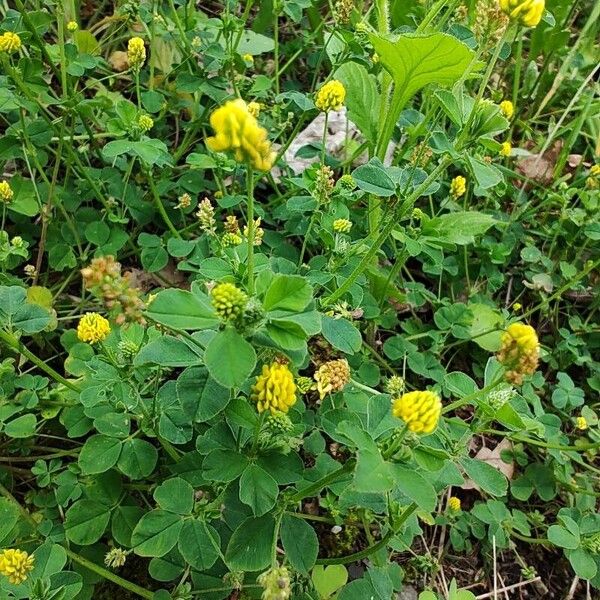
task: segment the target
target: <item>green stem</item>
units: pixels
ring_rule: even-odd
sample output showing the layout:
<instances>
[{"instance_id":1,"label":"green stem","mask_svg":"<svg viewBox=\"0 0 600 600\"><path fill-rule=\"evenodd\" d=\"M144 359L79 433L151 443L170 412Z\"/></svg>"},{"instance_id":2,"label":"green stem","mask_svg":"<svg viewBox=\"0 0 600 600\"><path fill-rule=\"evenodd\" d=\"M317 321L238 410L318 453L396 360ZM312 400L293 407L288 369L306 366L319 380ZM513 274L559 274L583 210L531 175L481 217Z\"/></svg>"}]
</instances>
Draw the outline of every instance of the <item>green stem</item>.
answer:
<instances>
[{"instance_id":1,"label":"green stem","mask_svg":"<svg viewBox=\"0 0 600 600\"><path fill-rule=\"evenodd\" d=\"M394 527L389 530L379 542L363 550L340 558L318 559L317 564L325 565L344 564L352 563L368 557L385 547L412 513L417 509L417 505L412 502L404 511L396 523L394 523Z\"/></svg>"},{"instance_id":2,"label":"green stem","mask_svg":"<svg viewBox=\"0 0 600 600\"><path fill-rule=\"evenodd\" d=\"M151 192L152 193L155 205L159 212L164 222L173 235L178 238L181 238L179 231L175 228L166 211L156 188L154 180L151 171L147 170L146 172L147 178Z\"/></svg>"},{"instance_id":3,"label":"green stem","mask_svg":"<svg viewBox=\"0 0 600 600\"><path fill-rule=\"evenodd\" d=\"M13 335L7 332L0 330L0 340L4 342L8 347L25 356L36 365L39 369L43 371L59 383L72 390L78 392L80 391L79 387L66 379L61 375L45 363L28 349L24 344Z\"/></svg>"},{"instance_id":4,"label":"green stem","mask_svg":"<svg viewBox=\"0 0 600 600\"><path fill-rule=\"evenodd\" d=\"M479 397L488 393L496 387L503 382L503 378L502 378L495 381L481 389L458 400L449 404L442 409L442 414L446 414L463 406L471 403Z\"/></svg>"},{"instance_id":5,"label":"green stem","mask_svg":"<svg viewBox=\"0 0 600 600\"><path fill-rule=\"evenodd\" d=\"M246 180L247 186L247 225L248 231L247 269L247 288L250 295L254 295L254 240L255 234L254 211L254 179L252 166L248 163Z\"/></svg>"},{"instance_id":6,"label":"green stem","mask_svg":"<svg viewBox=\"0 0 600 600\"><path fill-rule=\"evenodd\" d=\"M567 452L575 452L595 449L600 448L600 442L591 442L574 445L568 445L552 444L532 439L528 437L517 434L511 435L510 432L494 430L495 429L490 429L485 432L508 437L512 440L552 450L555 450Z\"/></svg>"},{"instance_id":7,"label":"green stem","mask_svg":"<svg viewBox=\"0 0 600 600\"><path fill-rule=\"evenodd\" d=\"M324 307L328 306L340 299L351 287L372 262L378 251L406 212L411 208L418 197L425 191L440 172L444 170L451 161L451 159L447 157L437 166L425 180L402 204L402 210L397 214L389 218L386 224L372 244L368 251L343 284L334 292L322 300L321 305Z\"/></svg>"},{"instance_id":8,"label":"green stem","mask_svg":"<svg viewBox=\"0 0 600 600\"><path fill-rule=\"evenodd\" d=\"M307 487L300 490L295 494L290 497L290 502L296 503L305 498L314 496L324 488L337 480L342 476L351 471L354 467L355 463L354 459L350 459L345 464L335 471L323 477L313 484L312 484Z\"/></svg>"},{"instance_id":9,"label":"green stem","mask_svg":"<svg viewBox=\"0 0 600 600\"><path fill-rule=\"evenodd\" d=\"M495 48L491 59L488 64L482 80L480 84L476 98L466 124L462 130L457 142L457 146L461 147L469 133L478 110L479 105L483 97L486 88L505 42L509 37L513 30L513 28L509 26L505 30L501 38L498 42Z\"/></svg>"},{"instance_id":10,"label":"green stem","mask_svg":"<svg viewBox=\"0 0 600 600\"><path fill-rule=\"evenodd\" d=\"M150 600L154 597L154 593L151 591L141 587L111 572L97 564L75 553L66 547L65 552L70 559L84 567L121 587L143 598Z\"/></svg>"}]
</instances>

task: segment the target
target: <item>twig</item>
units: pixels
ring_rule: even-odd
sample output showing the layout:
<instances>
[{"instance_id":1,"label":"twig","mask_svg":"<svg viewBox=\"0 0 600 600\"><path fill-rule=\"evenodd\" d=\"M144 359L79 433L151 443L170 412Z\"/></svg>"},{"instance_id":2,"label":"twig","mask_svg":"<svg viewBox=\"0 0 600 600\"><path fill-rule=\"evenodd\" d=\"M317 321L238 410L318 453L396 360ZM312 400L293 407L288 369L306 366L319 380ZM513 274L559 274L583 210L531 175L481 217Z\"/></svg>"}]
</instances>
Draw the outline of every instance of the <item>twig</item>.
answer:
<instances>
[{"instance_id":1,"label":"twig","mask_svg":"<svg viewBox=\"0 0 600 600\"><path fill-rule=\"evenodd\" d=\"M570 588L564 600L573 600L575 592L578 586L580 580L578 576L575 576L572 583Z\"/></svg>"},{"instance_id":2,"label":"twig","mask_svg":"<svg viewBox=\"0 0 600 600\"><path fill-rule=\"evenodd\" d=\"M508 592L523 586L535 583L542 580L539 576L532 579L507 586L499 590L497 589L491 592L476 596L476 600L482 600L494 597L499 592Z\"/></svg>"}]
</instances>

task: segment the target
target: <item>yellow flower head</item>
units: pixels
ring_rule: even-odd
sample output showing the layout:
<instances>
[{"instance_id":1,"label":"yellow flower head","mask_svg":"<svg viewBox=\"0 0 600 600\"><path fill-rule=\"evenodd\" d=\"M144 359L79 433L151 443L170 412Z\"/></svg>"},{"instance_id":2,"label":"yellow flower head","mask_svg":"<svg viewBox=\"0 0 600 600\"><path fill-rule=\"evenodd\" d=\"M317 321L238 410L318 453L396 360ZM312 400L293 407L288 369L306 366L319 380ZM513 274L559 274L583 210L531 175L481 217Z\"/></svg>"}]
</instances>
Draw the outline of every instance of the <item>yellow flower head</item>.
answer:
<instances>
[{"instance_id":1,"label":"yellow flower head","mask_svg":"<svg viewBox=\"0 0 600 600\"><path fill-rule=\"evenodd\" d=\"M320 366L314 376L314 378L317 383L317 388L321 400L323 400L327 394L341 391L350 380L350 369L346 359L339 359L326 362Z\"/></svg>"},{"instance_id":2,"label":"yellow flower head","mask_svg":"<svg viewBox=\"0 0 600 600\"><path fill-rule=\"evenodd\" d=\"M76 21L69 21L67 24L67 30L70 32L74 32L78 29L78 25Z\"/></svg>"},{"instance_id":3,"label":"yellow flower head","mask_svg":"<svg viewBox=\"0 0 600 600\"><path fill-rule=\"evenodd\" d=\"M511 119L514 113L514 107L513 103L509 100L503 100L499 105L500 110L503 115L508 119Z\"/></svg>"},{"instance_id":4,"label":"yellow flower head","mask_svg":"<svg viewBox=\"0 0 600 600\"><path fill-rule=\"evenodd\" d=\"M27 578L28 572L32 570L35 557L28 554L27 552L16 549L5 549L0 554L0 573L8 578L9 582L14 585L18 585L24 582Z\"/></svg>"},{"instance_id":5,"label":"yellow flower head","mask_svg":"<svg viewBox=\"0 0 600 600\"><path fill-rule=\"evenodd\" d=\"M257 102L251 101L253 102L248 103L248 110L253 117L258 118L258 117L260 113L261 105Z\"/></svg>"},{"instance_id":6,"label":"yellow flower head","mask_svg":"<svg viewBox=\"0 0 600 600\"><path fill-rule=\"evenodd\" d=\"M336 111L341 109L344 103L346 92L345 88L342 83L336 80L331 80L323 85L317 92L315 100L315 104L318 109L323 112Z\"/></svg>"},{"instance_id":7,"label":"yellow flower head","mask_svg":"<svg viewBox=\"0 0 600 600\"><path fill-rule=\"evenodd\" d=\"M512 146L510 142L508 141L504 141L506 142L502 142L501 147L499 151L500 156L509 157L511 154L512 150Z\"/></svg>"},{"instance_id":8,"label":"yellow flower head","mask_svg":"<svg viewBox=\"0 0 600 600\"><path fill-rule=\"evenodd\" d=\"M296 401L295 393L296 389L293 376L287 365L277 362L267 365L263 365L261 374L257 376L256 382L252 388L252 399L257 405L257 409L259 413L269 410L273 414L280 412L287 413L290 407L294 405Z\"/></svg>"},{"instance_id":9,"label":"yellow flower head","mask_svg":"<svg viewBox=\"0 0 600 600\"><path fill-rule=\"evenodd\" d=\"M21 41L20 37L16 34L12 32L8 31L0 35L0 52L4 52L9 54L17 52L21 47Z\"/></svg>"},{"instance_id":10,"label":"yellow flower head","mask_svg":"<svg viewBox=\"0 0 600 600\"><path fill-rule=\"evenodd\" d=\"M513 323L507 329L502 336L501 341L501 348L497 355L498 361L507 368L506 378L509 382L519 385L522 383L524 375L529 375L534 373L537 368L539 357L539 341L535 330L531 326L521 323Z\"/></svg>"},{"instance_id":11,"label":"yellow flower head","mask_svg":"<svg viewBox=\"0 0 600 600\"><path fill-rule=\"evenodd\" d=\"M215 136L209 137L206 141L207 146L212 150L218 152L232 152L236 161L242 163L248 163L257 170L268 171L272 168L276 155L271 149L271 145L268 139L266 130L259 125L256 119L250 112L246 103L240 98L226 103L211 114L210 121L211 126L215 132Z\"/></svg>"},{"instance_id":12,"label":"yellow flower head","mask_svg":"<svg viewBox=\"0 0 600 600\"><path fill-rule=\"evenodd\" d=\"M247 53L242 56L242 58L243 60L248 63L253 63L254 61L253 55Z\"/></svg>"},{"instance_id":13,"label":"yellow flower head","mask_svg":"<svg viewBox=\"0 0 600 600\"><path fill-rule=\"evenodd\" d=\"M236 246L240 245L243 241L242 236L238 233L229 232L225 232L221 239L223 246L228 247Z\"/></svg>"},{"instance_id":14,"label":"yellow flower head","mask_svg":"<svg viewBox=\"0 0 600 600\"><path fill-rule=\"evenodd\" d=\"M146 52L144 42L141 37L134 37L129 40L127 53L129 66L135 70L139 70L144 64L146 57Z\"/></svg>"},{"instance_id":15,"label":"yellow flower head","mask_svg":"<svg viewBox=\"0 0 600 600\"><path fill-rule=\"evenodd\" d=\"M596 177L600 176L600 164L596 164L592 166L589 173L591 174L589 175Z\"/></svg>"},{"instance_id":16,"label":"yellow flower head","mask_svg":"<svg viewBox=\"0 0 600 600\"><path fill-rule=\"evenodd\" d=\"M393 413L395 417L400 418L405 422L409 430L415 433L423 433L428 434L434 431L439 420L442 406L440 398L435 392L429 391L412 391L404 394L393 401Z\"/></svg>"},{"instance_id":17,"label":"yellow flower head","mask_svg":"<svg viewBox=\"0 0 600 600\"><path fill-rule=\"evenodd\" d=\"M582 431L588 429L588 423L585 417L579 415L576 419L576 427L577 429Z\"/></svg>"},{"instance_id":18,"label":"yellow flower head","mask_svg":"<svg viewBox=\"0 0 600 600\"><path fill-rule=\"evenodd\" d=\"M212 305L219 316L225 321L234 320L241 316L246 307L248 300L247 295L241 290L231 283L220 283L213 288L210 293Z\"/></svg>"},{"instance_id":19,"label":"yellow flower head","mask_svg":"<svg viewBox=\"0 0 600 600\"><path fill-rule=\"evenodd\" d=\"M450 190L450 194L456 199L462 196L466 193L466 178L460 175L453 178L451 182Z\"/></svg>"},{"instance_id":20,"label":"yellow flower head","mask_svg":"<svg viewBox=\"0 0 600 600\"><path fill-rule=\"evenodd\" d=\"M521 310L522 308L522 304L518 302L515 302L512 307L515 312L517 312Z\"/></svg>"},{"instance_id":21,"label":"yellow flower head","mask_svg":"<svg viewBox=\"0 0 600 600\"><path fill-rule=\"evenodd\" d=\"M353 224L350 220L341 218L334 220L333 224L333 228L334 232L339 233L349 233Z\"/></svg>"},{"instance_id":22,"label":"yellow flower head","mask_svg":"<svg viewBox=\"0 0 600 600\"><path fill-rule=\"evenodd\" d=\"M257 582L263 589L261 600L288 600L291 596L291 578L287 567L277 565L257 577Z\"/></svg>"},{"instance_id":23,"label":"yellow flower head","mask_svg":"<svg viewBox=\"0 0 600 600\"><path fill-rule=\"evenodd\" d=\"M111 330L109 321L100 314L92 312L93 313L86 313L80 320L77 329L77 336L81 341L93 344L104 340L109 334Z\"/></svg>"},{"instance_id":24,"label":"yellow flower head","mask_svg":"<svg viewBox=\"0 0 600 600\"><path fill-rule=\"evenodd\" d=\"M147 132L151 130L154 124L154 122L152 118L148 115L141 115L138 120L138 125L141 131L143 132Z\"/></svg>"},{"instance_id":25,"label":"yellow flower head","mask_svg":"<svg viewBox=\"0 0 600 600\"><path fill-rule=\"evenodd\" d=\"M448 503L448 508L453 512L459 512L461 509L461 502L460 498L453 496L449 498Z\"/></svg>"},{"instance_id":26,"label":"yellow flower head","mask_svg":"<svg viewBox=\"0 0 600 600\"><path fill-rule=\"evenodd\" d=\"M0 181L0 201L1 201L7 204L11 202L13 198L14 194L12 189L7 181Z\"/></svg>"},{"instance_id":27,"label":"yellow flower head","mask_svg":"<svg viewBox=\"0 0 600 600\"><path fill-rule=\"evenodd\" d=\"M545 7L545 0L499 0L500 6L503 12L507 14L511 20L516 20L528 27L534 27L538 25L543 15Z\"/></svg>"}]
</instances>

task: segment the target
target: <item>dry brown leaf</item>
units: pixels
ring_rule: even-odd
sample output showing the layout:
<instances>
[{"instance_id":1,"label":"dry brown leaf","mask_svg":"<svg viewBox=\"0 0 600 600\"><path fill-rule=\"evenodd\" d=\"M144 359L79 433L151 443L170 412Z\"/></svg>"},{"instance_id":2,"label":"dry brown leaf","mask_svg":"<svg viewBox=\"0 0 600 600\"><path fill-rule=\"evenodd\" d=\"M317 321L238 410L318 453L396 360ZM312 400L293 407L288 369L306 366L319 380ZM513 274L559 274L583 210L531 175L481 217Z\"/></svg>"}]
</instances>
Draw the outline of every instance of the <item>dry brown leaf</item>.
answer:
<instances>
[{"instance_id":1,"label":"dry brown leaf","mask_svg":"<svg viewBox=\"0 0 600 600\"><path fill-rule=\"evenodd\" d=\"M498 470L505 475L510 481L514 474L514 463L505 463L500 456L503 451L512 449L512 444L508 439L503 439L495 448L491 449L483 446L477 453L474 458L487 463ZM467 479L461 487L464 489L480 489L473 480Z\"/></svg>"}]
</instances>

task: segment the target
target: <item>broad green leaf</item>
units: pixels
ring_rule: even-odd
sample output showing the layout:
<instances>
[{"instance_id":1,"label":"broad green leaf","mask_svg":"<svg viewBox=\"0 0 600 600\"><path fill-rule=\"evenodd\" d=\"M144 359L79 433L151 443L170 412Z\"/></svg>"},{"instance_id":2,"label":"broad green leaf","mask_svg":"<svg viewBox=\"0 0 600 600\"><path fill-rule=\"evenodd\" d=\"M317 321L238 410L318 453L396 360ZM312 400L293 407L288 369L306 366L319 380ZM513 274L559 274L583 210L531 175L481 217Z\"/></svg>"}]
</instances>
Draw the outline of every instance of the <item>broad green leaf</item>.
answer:
<instances>
[{"instance_id":1,"label":"broad green leaf","mask_svg":"<svg viewBox=\"0 0 600 600\"><path fill-rule=\"evenodd\" d=\"M153 320L169 327L185 330L200 330L215 327L219 322L209 301L206 296L184 290L171 288L159 292L150 304L147 311L148 316Z\"/></svg>"},{"instance_id":2,"label":"broad green leaf","mask_svg":"<svg viewBox=\"0 0 600 600\"><path fill-rule=\"evenodd\" d=\"M387 38L374 33L369 35L370 40L382 63L393 79L394 89L389 111L385 123L385 132L382 137L387 140L391 138L391 134L405 105L416 92L429 84L444 86L451 86L461 78L470 66L474 55L470 49L456 38L448 34L438 32L430 34L405 34L392 38Z\"/></svg>"},{"instance_id":3,"label":"broad green leaf","mask_svg":"<svg viewBox=\"0 0 600 600\"><path fill-rule=\"evenodd\" d=\"M140 479L148 477L154 471L158 458L158 453L155 447L149 442L145 440L135 439L129 439L123 442L122 450L117 465L120 470L131 479Z\"/></svg>"},{"instance_id":4,"label":"broad green leaf","mask_svg":"<svg viewBox=\"0 0 600 600\"><path fill-rule=\"evenodd\" d=\"M194 367L185 370L178 378L176 384L177 396L185 412L196 422L204 422L209 420L226 408L230 399L229 389L221 385L210 376L207 369L203 367Z\"/></svg>"},{"instance_id":5,"label":"broad green leaf","mask_svg":"<svg viewBox=\"0 0 600 600\"><path fill-rule=\"evenodd\" d=\"M217 449L210 452L204 460L203 465L204 474L207 479L217 481L228 482L238 478L244 471L248 463L247 457L233 450Z\"/></svg>"},{"instance_id":6,"label":"broad green leaf","mask_svg":"<svg viewBox=\"0 0 600 600\"><path fill-rule=\"evenodd\" d=\"M476 382L466 374L459 371L446 374L443 381L445 388L458 398L463 398L475 393L478 389Z\"/></svg>"},{"instance_id":7,"label":"broad green leaf","mask_svg":"<svg viewBox=\"0 0 600 600\"><path fill-rule=\"evenodd\" d=\"M304 520L286 514L282 520L280 533L281 539L287 560L288 560L293 568L307 575L315 564L318 554L319 544L316 532L311 525Z\"/></svg>"},{"instance_id":8,"label":"broad green leaf","mask_svg":"<svg viewBox=\"0 0 600 600\"><path fill-rule=\"evenodd\" d=\"M335 348L347 354L354 354L360 350L362 343L362 337L360 331L349 321L343 318L336 319L328 316L323 316L322 323L322 333L326 340Z\"/></svg>"},{"instance_id":9,"label":"broad green leaf","mask_svg":"<svg viewBox=\"0 0 600 600\"><path fill-rule=\"evenodd\" d=\"M279 491L277 483L273 477L266 471L256 464L249 464L242 474L239 483L239 496L241 501L251 507L252 511L255 516L260 516L268 512L275 504Z\"/></svg>"},{"instance_id":10,"label":"broad green leaf","mask_svg":"<svg viewBox=\"0 0 600 600\"><path fill-rule=\"evenodd\" d=\"M266 311L281 310L285 310L297 312L302 312L312 299L312 287L303 276L276 274L271 282L265 294L263 306Z\"/></svg>"},{"instance_id":11,"label":"broad green leaf","mask_svg":"<svg viewBox=\"0 0 600 600\"><path fill-rule=\"evenodd\" d=\"M0 545L3 543L19 519L20 514L16 504L5 498L0 498Z\"/></svg>"},{"instance_id":12,"label":"broad green leaf","mask_svg":"<svg viewBox=\"0 0 600 600\"><path fill-rule=\"evenodd\" d=\"M501 171L495 166L475 158L468 156L467 159L473 176L479 187L485 190L494 187L503 181L503 177Z\"/></svg>"},{"instance_id":13,"label":"broad green leaf","mask_svg":"<svg viewBox=\"0 0 600 600\"><path fill-rule=\"evenodd\" d=\"M120 546L131 547L131 535L136 525L144 514L144 510L137 506L120 505L112 509L111 532L114 539Z\"/></svg>"},{"instance_id":14,"label":"broad green leaf","mask_svg":"<svg viewBox=\"0 0 600 600\"><path fill-rule=\"evenodd\" d=\"M194 502L194 491L191 485L183 479L177 477L167 480L157 487L153 495L156 502L163 510L183 515L191 514Z\"/></svg>"},{"instance_id":15,"label":"broad green leaf","mask_svg":"<svg viewBox=\"0 0 600 600\"><path fill-rule=\"evenodd\" d=\"M474 303L467 305L473 315L473 320L469 331L473 342L485 350L492 352L497 351L500 347L502 331L505 322L504 318L500 312L485 304Z\"/></svg>"},{"instance_id":16,"label":"broad green leaf","mask_svg":"<svg viewBox=\"0 0 600 600\"><path fill-rule=\"evenodd\" d=\"M36 549L34 553L35 559L34 564L34 568L30 575L31 579L46 578L60 572L65 566L67 559L66 553L64 548L58 544L47 541Z\"/></svg>"},{"instance_id":17,"label":"broad green leaf","mask_svg":"<svg viewBox=\"0 0 600 600\"><path fill-rule=\"evenodd\" d=\"M552 525L548 528L547 537L550 542L559 547L569 549L575 549L579 547L580 543L580 537L569 531L561 525Z\"/></svg>"},{"instance_id":18,"label":"broad green leaf","mask_svg":"<svg viewBox=\"0 0 600 600\"><path fill-rule=\"evenodd\" d=\"M249 517L242 522L232 534L225 555L226 563L232 571L258 571L266 568L270 563L273 550L275 527L274 517L268 514L257 518Z\"/></svg>"},{"instance_id":19,"label":"broad green leaf","mask_svg":"<svg viewBox=\"0 0 600 600\"><path fill-rule=\"evenodd\" d=\"M342 565L331 565L324 567L321 565L316 565L312 571L311 578L314 586L318 593L320 598L329 599L338 590L345 585L348 579L348 570Z\"/></svg>"},{"instance_id":20,"label":"broad green leaf","mask_svg":"<svg viewBox=\"0 0 600 600\"><path fill-rule=\"evenodd\" d=\"M98 541L102 536L108 524L111 514L109 507L91 500L84 499L76 502L67 510L65 521L65 529L67 537L71 542L80 545L91 545Z\"/></svg>"},{"instance_id":21,"label":"broad green leaf","mask_svg":"<svg viewBox=\"0 0 600 600\"><path fill-rule=\"evenodd\" d=\"M217 549L220 545L220 537L218 533L214 528L202 521L197 519L193 519L185 522L181 534L178 546L180 552L184 559L194 568L200 571L205 571L211 568L219 556Z\"/></svg>"},{"instance_id":22,"label":"broad green leaf","mask_svg":"<svg viewBox=\"0 0 600 600\"><path fill-rule=\"evenodd\" d=\"M476 211L459 211L461 212L450 213L433 218L423 223L422 234L443 241L453 243L459 245L466 245L475 242L475 236L481 235L497 222L492 216Z\"/></svg>"},{"instance_id":23,"label":"broad green leaf","mask_svg":"<svg viewBox=\"0 0 600 600\"><path fill-rule=\"evenodd\" d=\"M94 435L87 439L79 455L79 466L84 474L91 474L102 473L113 467L117 462L121 453L122 445L121 440L103 435Z\"/></svg>"},{"instance_id":24,"label":"broad green leaf","mask_svg":"<svg viewBox=\"0 0 600 600\"><path fill-rule=\"evenodd\" d=\"M200 348L187 340L168 335L162 335L143 346L135 358L134 364L137 366L147 364L156 364L166 367L181 367L197 365L201 362L201 358L202 352Z\"/></svg>"},{"instance_id":25,"label":"broad green leaf","mask_svg":"<svg viewBox=\"0 0 600 600\"><path fill-rule=\"evenodd\" d=\"M163 556L173 548L177 543L184 522L181 516L160 509L156 509L147 513L142 517L132 533L131 541L135 551L139 556L152 557L159 557Z\"/></svg>"},{"instance_id":26,"label":"broad green leaf","mask_svg":"<svg viewBox=\"0 0 600 600\"><path fill-rule=\"evenodd\" d=\"M480 460L467 457L463 457L460 462L466 473L473 481L477 485L484 491L489 494L495 496L503 496L507 494L508 484L506 477L499 471L487 463Z\"/></svg>"},{"instance_id":27,"label":"broad green leaf","mask_svg":"<svg viewBox=\"0 0 600 600\"><path fill-rule=\"evenodd\" d=\"M437 501L437 495L435 490L431 484L421 475L413 469L410 469L397 464L393 464L392 469L395 479L395 485L397 489L417 504L420 509L429 512L434 511Z\"/></svg>"},{"instance_id":28,"label":"broad green leaf","mask_svg":"<svg viewBox=\"0 0 600 600\"><path fill-rule=\"evenodd\" d=\"M347 90L346 100L345 101L349 119L355 123L367 141L374 145L377 136L380 102L380 98L375 77L369 73L365 67L355 62L348 62L339 67L334 74L334 78L342 82Z\"/></svg>"},{"instance_id":29,"label":"broad green leaf","mask_svg":"<svg viewBox=\"0 0 600 600\"><path fill-rule=\"evenodd\" d=\"M216 334L207 345L204 356L205 363L211 375L218 383L227 388L241 387L253 371L256 365L256 353L252 345L248 342L233 328L227 328Z\"/></svg>"},{"instance_id":30,"label":"broad green leaf","mask_svg":"<svg viewBox=\"0 0 600 600\"><path fill-rule=\"evenodd\" d=\"M360 189L376 196L383 197L389 197L395 194L396 190L396 184L386 171L386 169L379 159L373 158L367 164L359 166L352 172L352 176Z\"/></svg>"},{"instance_id":31,"label":"broad green leaf","mask_svg":"<svg viewBox=\"0 0 600 600\"><path fill-rule=\"evenodd\" d=\"M595 577L598 569L597 563L595 557L583 548L577 548L566 553L570 563L577 576L583 579L590 580Z\"/></svg>"},{"instance_id":32,"label":"broad green leaf","mask_svg":"<svg viewBox=\"0 0 600 600\"><path fill-rule=\"evenodd\" d=\"M27 438L33 436L35 433L37 422L35 415L32 413L27 413L29 414L22 415L11 421L5 425L4 430L5 435L12 438Z\"/></svg>"}]
</instances>

